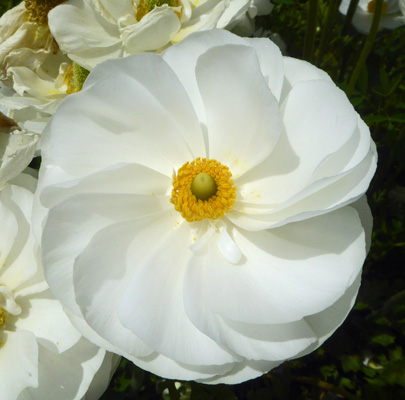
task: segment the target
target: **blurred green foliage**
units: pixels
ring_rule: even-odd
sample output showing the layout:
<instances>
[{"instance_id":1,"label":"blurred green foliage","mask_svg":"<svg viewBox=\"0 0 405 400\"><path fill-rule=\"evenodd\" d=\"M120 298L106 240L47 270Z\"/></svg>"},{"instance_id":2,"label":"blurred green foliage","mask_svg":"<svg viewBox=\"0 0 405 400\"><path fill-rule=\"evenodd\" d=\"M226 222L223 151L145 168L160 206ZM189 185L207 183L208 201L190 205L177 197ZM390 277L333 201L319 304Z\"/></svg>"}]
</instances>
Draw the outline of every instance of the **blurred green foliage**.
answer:
<instances>
[{"instance_id":1,"label":"blurred green foliage","mask_svg":"<svg viewBox=\"0 0 405 400\"><path fill-rule=\"evenodd\" d=\"M154 376L136 367L130 361L122 360L102 400L130 400L164 399L181 400L232 400L236 399L257 400L332 400L336 399L395 400L405 399L405 250L404 223L405 211L405 125L405 26L392 31L385 30L378 33L374 46L350 99L353 105L371 129L372 136L378 147L379 159L378 169L368 192L368 197L374 218L373 243L364 267L362 284L356 304L345 322L323 346L309 356L287 362L260 378L234 386L219 385L213 386L187 382L175 382ZM366 38L351 28L347 35L341 35L344 19L338 12L336 0L319 0L315 41L315 53L311 57L317 66L327 71L338 86L345 90ZM276 7L269 16L256 18L257 28L279 34L286 44L288 56L302 58L305 36L308 2L304 0L272 0ZM20 2L13 0L0 2L0 14Z\"/></svg>"}]
</instances>

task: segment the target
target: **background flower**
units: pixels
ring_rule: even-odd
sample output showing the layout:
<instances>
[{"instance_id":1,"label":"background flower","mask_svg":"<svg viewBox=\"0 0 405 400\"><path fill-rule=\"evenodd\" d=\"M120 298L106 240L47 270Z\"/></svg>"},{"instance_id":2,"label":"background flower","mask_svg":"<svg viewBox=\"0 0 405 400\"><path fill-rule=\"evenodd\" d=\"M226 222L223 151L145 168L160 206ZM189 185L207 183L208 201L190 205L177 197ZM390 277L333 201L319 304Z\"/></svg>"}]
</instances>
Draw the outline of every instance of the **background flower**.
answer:
<instances>
[{"instance_id":1,"label":"background flower","mask_svg":"<svg viewBox=\"0 0 405 400\"><path fill-rule=\"evenodd\" d=\"M19 126L32 135L40 135L49 119L65 96L77 89L74 76L72 61L62 54L49 29L47 16L49 9L58 4L58 1L46 2L37 2L33 0L26 0L5 13L0 20L0 82L0 106L2 111L17 122Z\"/></svg>"},{"instance_id":2,"label":"background flower","mask_svg":"<svg viewBox=\"0 0 405 400\"><path fill-rule=\"evenodd\" d=\"M245 40L224 31L215 30L193 35L167 50L164 55L146 54L103 63L89 75L82 92L68 97L55 115L45 135L38 196L36 228L40 235L40 214L47 218L42 239L45 274L52 290L82 324L81 330L93 341L128 358L140 366L164 377L199 380L209 383L235 383L256 377L288 359L311 352L335 331L352 307L359 285L371 220L363 195L376 168L376 152L368 130L346 98L325 73L303 61L282 57L277 47L266 39ZM215 159L230 169L236 188L236 201L221 220L197 220L180 198L180 209L195 222L187 222L171 203L173 170L181 180L183 164L201 158Z\"/></svg>"},{"instance_id":3,"label":"background flower","mask_svg":"<svg viewBox=\"0 0 405 400\"><path fill-rule=\"evenodd\" d=\"M134 2L130 0L122 0L118 2L103 0L70 0L51 10L49 14L49 23L52 33L63 52L67 53L71 59L83 67L90 70L99 63L108 59L115 58L147 51L159 51L169 44L178 42L192 32L216 28L235 28L239 23L246 33L253 33L253 16L270 13L272 7L269 0L214 0L210 1L170 0L161 1L153 0L138 0Z\"/></svg>"},{"instance_id":4,"label":"background flower","mask_svg":"<svg viewBox=\"0 0 405 400\"><path fill-rule=\"evenodd\" d=\"M384 28L389 29L394 29L399 27L405 25L405 0L389 0L383 2L383 12L379 26L379 30ZM359 2L352 20L354 26L360 33L367 34L370 30L375 8L375 0L359 0ZM350 0L342 0L339 10L343 15L346 15L350 4Z\"/></svg>"},{"instance_id":5,"label":"background flower","mask_svg":"<svg viewBox=\"0 0 405 400\"><path fill-rule=\"evenodd\" d=\"M30 13L26 9L24 0L19 5L11 9L1 16L0 21L0 79L3 81L9 78L8 69L15 66L24 66L32 70L36 70L44 61L47 56L54 51L55 45L47 25L33 21L30 17Z\"/></svg>"},{"instance_id":6,"label":"background flower","mask_svg":"<svg viewBox=\"0 0 405 400\"><path fill-rule=\"evenodd\" d=\"M63 311L62 306L51 294L38 261L38 249L30 228L30 224L33 193L36 183L35 179L27 175L20 175L13 183L5 185L0 192L0 218L3 224L0 234L0 398L10 400L47 400L64 399L68 400L89 399L98 399L107 387L112 369L116 364L116 357L87 342L72 325Z\"/></svg>"}]
</instances>

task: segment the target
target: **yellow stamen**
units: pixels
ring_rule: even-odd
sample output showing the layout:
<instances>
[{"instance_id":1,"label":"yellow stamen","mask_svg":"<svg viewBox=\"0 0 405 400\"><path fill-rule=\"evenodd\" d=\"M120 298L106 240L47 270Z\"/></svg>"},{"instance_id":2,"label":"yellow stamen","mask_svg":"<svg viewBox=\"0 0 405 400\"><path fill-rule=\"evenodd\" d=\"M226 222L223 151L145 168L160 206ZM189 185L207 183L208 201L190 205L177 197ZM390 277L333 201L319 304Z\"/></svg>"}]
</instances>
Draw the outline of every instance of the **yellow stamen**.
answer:
<instances>
[{"instance_id":1,"label":"yellow stamen","mask_svg":"<svg viewBox=\"0 0 405 400\"><path fill-rule=\"evenodd\" d=\"M6 320L6 314L5 310L1 307L0 308L0 328L4 327Z\"/></svg>"},{"instance_id":2,"label":"yellow stamen","mask_svg":"<svg viewBox=\"0 0 405 400\"><path fill-rule=\"evenodd\" d=\"M81 90L86 79L89 74L89 71L77 64L73 62L72 64L68 66L65 73L63 77L65 84L66 82L67 88L66 93L69 94L75 93Z\"/></svg>"},{"instance_id":3,"label":"yellow stamen","mask_svg":"<svg viewBox=\"0 0 405 400\"><path fill-rule=\"evenodd\" d=\"M137 7L136 17L137 21L140 21L145 15L151 11L156 7L160 7L164 4L166 4L171 7L179 7L180 5L180 1L178 0L140 0L140 1ZM182 11L176 13L180 20L182 13Z\"/></svg>"},{"instance_id":4,"label":"yellow stamen","mask_svg":"<svg viewBox=\"0 0 405 400\"><path fill-rule=\"evenodd\" d=\"M212 219L217 219L221 218L233 208L236 197L236 187L232 179L232 175L228 167L213 159L198 158L195 160L184 164L173 177L173 183L172 196L170 200L174 205L175 209L189 222L200 221L205 218Z\"/></svg>"},{"instance_id":5,"label":"yellow stamen","mask_svg":"<svg viewBox=\"0 0 405 400\"><path fill-rule=\"evenodd\" d=\"M31 22L35 22L43 25L47 25L48 21L48 14L50 10L67 0L25 0L25 7L28 13L28 20Z\"/></svg>"},{"instance_id":6,"label":"yellow stamen","mask_svg":"<svg viewBox=\"0 0 405 400\"><path fill-rule=\"evenodd\" d=\"M63 77L65 84L66 82L67 88L66 93L69 94L76 92L74 82L73 66L71 65L70 64L67 68L65 73Z\"/></svg>"},{"instance_id":7,"label":"yellow stamen","mask_svg":"<svg viewBox=\"0 0 405 400\"><path fill-rule=\"evenodd\" d=\"M367 11L372 14L374 14L375 10L375 0L373 0L369 2L367 6ZM387 2L383 2L382 11L383 14L385 14L388 8L388 6Z\"/></svg>"}]
</instances>

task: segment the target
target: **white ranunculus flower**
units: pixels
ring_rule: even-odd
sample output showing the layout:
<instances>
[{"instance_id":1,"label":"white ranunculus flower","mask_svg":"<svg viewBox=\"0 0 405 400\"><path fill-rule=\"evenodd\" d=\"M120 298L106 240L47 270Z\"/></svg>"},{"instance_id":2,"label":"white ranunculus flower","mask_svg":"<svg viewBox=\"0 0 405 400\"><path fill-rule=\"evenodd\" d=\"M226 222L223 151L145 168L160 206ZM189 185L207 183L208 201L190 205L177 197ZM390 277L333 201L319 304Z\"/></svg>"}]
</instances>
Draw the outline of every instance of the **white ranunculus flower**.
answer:
<instances>
[{"instance_id":1,"label":"white ranunculus flower","mask_svg":"<svg viewBox=\"0 0 405 400\"><path fill-rule=\"evenodd\" d=\"M253 33L253 24L252 19L257 15L262 15L270 13L272 6L269 0L124 0L117 1L106 0L69 0L53 9L49 14L49 26L60 47L69 57L80 65L90 70L99 63L108 59L115 58L147 51L159 51L169 44L178 42L192 32L217 28L223 28L232 29L240 25L242 30L248 33Z\"/></svg>"},{"instance_id":2,"label":"white ranunculus flower","mask_svg":"<svg viewBox=\"0 0 405 400\"><path fill-rule=\"evenodd\" d=\"M389 29L394 29L399 27L405 25L405 0L388 0L383 2L383 12L379 26L379 30L384 28ZM352 23L359 33L368 34L370 30L375 8L375 0L360 0L352 20ZM350 4L350 0L342 0L339 9L342 14L346 15Z\"/></svg>"},{"instance_id":3,"label":"white ranunculus flower","mask_svg":"<svg viewBox=\"0 0 405 400\"><path fill-rule=\"evenodd\" d=\"M21 173L29 164L33 159L39 138L34 134L30 134L20 128L16 122L6 116L0 111L0 190L9 181Z\"/></svg>"},{"instance_id":4,"label":"white ranunculus flower","mask_svg":"<svg viewBox=\"0 0 405 400\"><path fill-rule=\"evenodd\" d=\"M46 23L45 24L35 20L25 6L25 2L23 0L19 5L13 8L2 15L0 19L0 80L5 80L9 78L8 70L12 67L19 66L23 66L35 71L44 61L48 55L55 51L56 47L52 36Z\"/></svg>"},{"instance_id":5,"label":"white ranunculus flower","mask_svg":"<svg viewBox=\"0 0 405 400\"><path fill-rule=\"evenodd\" d=\"M50 8L63 0L54 0L50 2L27 0L3 15L0 21L0 37L4 41L0 46L0 79L1 83L0 98L0 108L10 117L16 120L20 126L30 133L41 134L46 124L65 96L79 90L88 72L74 63L60 51L50 32L47 21L47 14Z\"/></svg>"},{"instance_id":6,"label":"white ranunculus flower","mask_svg":"<svg viewBox=\"0 0 405 400\"><path fill-rule=\"evenodd\" d=\"M16 120L23 128L32 133L41 134L48 121L64 98L69 94L77 91L74 82L74 65L67 59L68 58L60 53L50 55L43 65L35 71L23 66L9 68L8 72L11 80L13 89L0 94L0 106L7 111L7 114Z\"/></svg>"},{"instance_id":7,"label":"white ranunculus flower","mask_svg":"<svg viewBox=\"0 0 405 400\"><path fill-rule=\"evenodd\" d=\"M42 238L44 270L51 289L73 315L77 326L90 340L126 357L143 368L164 377L213 383L237 383L260 375L284 361L313 351L337 329L351 308L357 293L372 219L363 196L376 169L376 151L368 129L346 97L324 72L303 61L281 56L279 48L267 39L243 39L221 29L193 34L161 55L148 53L106 62L92 70L81 92L66 98L45 130L36 211L36 235L41 233L41 222L45 222Z\"/></svg>"},{"instance_id":8,"label":"white ranunculus flower","mask_svg":"<svg viewBox=\"0 0 405 400\"><path fill-rule=\"evenodd\" d=\"M90 343L74 328L65 314L59 301L52 296L38 261L38 250L30 229L31 211L36 180L29 175L20 175L13 183L5 185L0 192L0 218L1 222L0 237L0 398L6 400L61 400L98 399L109 384L112 366L116 363L115 356Z\"/></svg>"}]
</instances>

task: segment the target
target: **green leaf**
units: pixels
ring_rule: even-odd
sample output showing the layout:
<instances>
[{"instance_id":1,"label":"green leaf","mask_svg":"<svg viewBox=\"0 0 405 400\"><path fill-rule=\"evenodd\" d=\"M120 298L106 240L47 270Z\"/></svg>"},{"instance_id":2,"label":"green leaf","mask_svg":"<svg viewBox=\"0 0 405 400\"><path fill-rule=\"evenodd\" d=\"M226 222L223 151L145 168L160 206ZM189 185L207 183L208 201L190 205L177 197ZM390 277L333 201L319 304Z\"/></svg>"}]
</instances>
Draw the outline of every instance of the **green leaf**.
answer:
<instances>
[{"instance_id":1,"label":"green leaf","mask_svg":"<svg viewBox=\"0 0 405 400\"><path fill-rule=\"evenodd\" d=\"M364 310L369 308L369 304L363 303L364 302L359 302L354 306L354 310Z\"/></svg>"},{"instance_id":2,"label":"green leaf","mask_svg":"<svg viewBox=\"0 0 405 400\"><path fill-rule=\"evenodd\" d=\"M359 356L355 355L356 356L343 356L341 361L344 372L354 371L355 372L361 369L361 362Z\"/></svg>"},{"instance_id":3,"label":"green leaf","mask_svg":"<svg viewBox=\"0 0 405 400\"><path fill-rule=\"evenodd\" d=\"M405 122L405 114L397 114L390 117L390 119L391 121L403 123Z\"/></svg>"},{"instance_id":4,"label":"green leaf","mask_svg":"<svg viewBox=\"0 0 405 400\"><path fill-rule=\"evenodd\" d=\"M366 123L374 123L383 122L387 120L387 118L386 116L378 115L368 115L370 116L366 116L363 118Z\"/></svg>"},{"instance_id":5,"label":"green leaf","mask_svg":"<svg viewBox=\"0 0 405 400\"><path fill-rule=\"evenodd\" d=\"M398 86L402 81L403 79L403 74L401 73L391 80L390 86L387 94L389 95L393 93Z\"/></svg>"},{"instance_id":6,"label":"green leaf","mask_svg":"<svg viewBox=\"0 0 405 400\"><path fill-rule=\"evenodd\" d=\"M383 346L387 346L394 343L395 341L395 337L387 334L382 334L372 338L372 342L375 343L379 344Z\"/></svg>"},{"instance_id":7,"label":"green leaf","mask_svg":"<svg viewBox=\"0 0 405 400\"><path fill-rule=\"evenodd\" d=\"M384 91L384 92L388 92L389 88L389 77L384 67L382 68L380 68L380 80L382 87Z\"/></svg>"}]
</instances>

